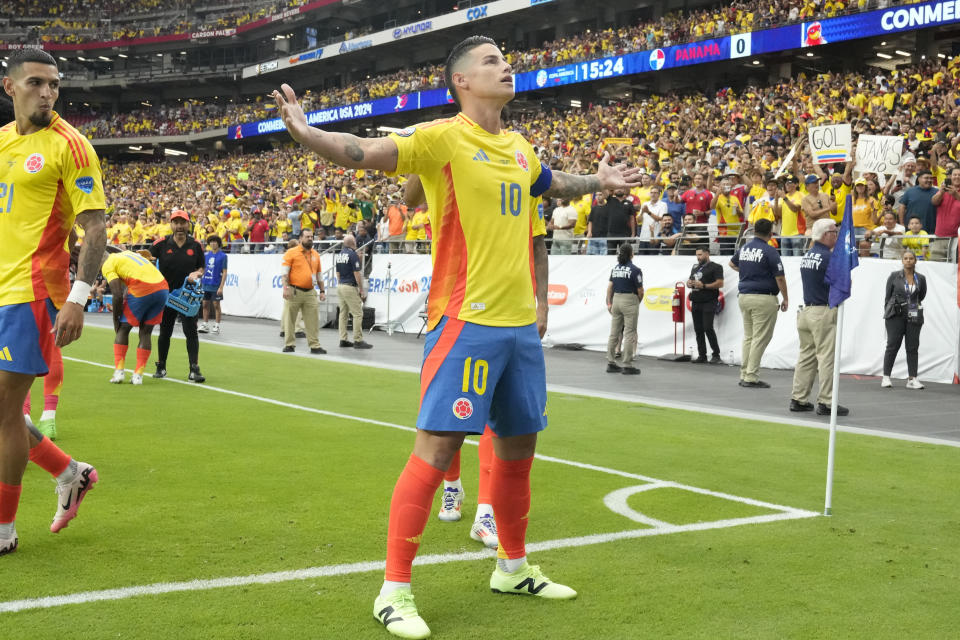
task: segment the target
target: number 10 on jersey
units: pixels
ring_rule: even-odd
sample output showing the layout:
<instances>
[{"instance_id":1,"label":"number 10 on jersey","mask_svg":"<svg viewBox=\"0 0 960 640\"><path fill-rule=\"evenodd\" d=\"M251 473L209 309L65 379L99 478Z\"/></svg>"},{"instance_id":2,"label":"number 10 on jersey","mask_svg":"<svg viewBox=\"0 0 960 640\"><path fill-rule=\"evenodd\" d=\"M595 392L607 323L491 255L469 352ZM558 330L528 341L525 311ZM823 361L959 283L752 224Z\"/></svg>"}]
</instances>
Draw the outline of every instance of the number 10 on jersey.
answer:
<instances>
[{"instance_id":1,"label":"number 10 on jersey","mask_svg":"<svg viewBox=\"0 0 960 640\"><path fill-rule=\"evenodd\" d=\"M501 215L506 215L508 210L514 216L519 216L522 203L522 193L521 186L516 183L501 183Z\"/></svg>"}]
</instances>

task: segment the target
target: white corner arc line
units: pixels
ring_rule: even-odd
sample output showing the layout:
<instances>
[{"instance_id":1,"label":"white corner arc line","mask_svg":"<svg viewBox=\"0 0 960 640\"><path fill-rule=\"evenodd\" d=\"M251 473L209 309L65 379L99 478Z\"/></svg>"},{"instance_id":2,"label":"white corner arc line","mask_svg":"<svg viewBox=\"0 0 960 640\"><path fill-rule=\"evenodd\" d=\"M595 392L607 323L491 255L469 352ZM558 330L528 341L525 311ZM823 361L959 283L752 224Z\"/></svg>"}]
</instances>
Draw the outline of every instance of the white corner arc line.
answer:
<instances>
[{"instance_id":1,"label":"white corner arc line","mask_svg":"<svg viewBox=\"0 0 960 640\"><path fill-rule=\"evenodd\" d=\"M121 600L148 595L161 595L169 593L197 591L252 585L272 584L300 580L382 571L385 566L384 560L333 565L294 570L214 579L159 583L28 599L0 602L0 613L7 613L105 601ZM819 515L811 512L797 513L781 513L742 518L640 529L527 543L527 550L533 552L570 548L668 534L708 530L813 517ZM484 551L426 555L415 558L414 565L421 566L480 560L495 557L493 549Z\"/></svg>"},{"instance_id":2,"label":"white corner arc line","mask_svg":"<svg viewBox=\"0 0 960 640\"><path fill-rule=\"evenodd\" d=\"M669 485L675 488L683 489L732 501L740 502L787 513L813 513L791 507L715 491L610 468L539 454L534 455L540 460L607 474L654 483ZM167 377L163 381L185 385L196 389L222 393L277 406L353 421L411 432L416 432L415 428L388 422L304 406L269 398L204 384L199 384ZM113 370L111 365L65 356L65 360ZM464 441L476 446L478 442L466 439Z\"/></svg>"},{"instance_id":3,"label":"white corner arc line","mask_svg":"<svg viewBox=\"0 0 960 640\"><path fill-rule=\"evenodd\" d=\"M632 486L616 490L607 494L603 499L604 504L612 511L633 521L653 527L660 528L672 526L670 523L649 517L631 508L628 504L628 498L634 494L665 487L664 483L651 483L649 484Z\"/></svg>"}]
</instances>

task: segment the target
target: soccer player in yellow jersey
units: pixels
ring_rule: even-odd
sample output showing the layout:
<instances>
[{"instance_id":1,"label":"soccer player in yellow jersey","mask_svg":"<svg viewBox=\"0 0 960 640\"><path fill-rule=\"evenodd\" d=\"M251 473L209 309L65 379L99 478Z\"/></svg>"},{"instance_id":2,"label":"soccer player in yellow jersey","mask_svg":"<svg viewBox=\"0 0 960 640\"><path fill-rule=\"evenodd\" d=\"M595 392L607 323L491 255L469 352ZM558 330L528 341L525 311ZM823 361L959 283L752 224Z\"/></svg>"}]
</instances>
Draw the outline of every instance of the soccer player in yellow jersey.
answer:
<instances>
[{"instance_id":1,"label":"soccer player in yellow jersey","mask_svg":"<svg viewBox=\"0 0 960 640\"><path fill-rule=\"evenodd\" d=\"M481 433L488 422L495 433L490 493L499 532L498 560L489 584L494 592L526 594L555 599L573 598L577 592L551 581L526 561L525 534L530 501L530 471L538 434L546 425L546 375L540 338L547 329L547 259L543 219L528 205L537 196L569 198L606 189L628 189L639 184L638 169L609 166L604 158L596 175L575 176L543 167L530 144L518 134L500 130L501 110L514 96L512 69L492 39L472 35L452 49L445 70L448 89L463 110L457 116L411 127L385 138L366 139L342 133L330 133L309 127L291 86L273 93L291 137L333 163L351 168L377 169L392 174L419 174L427 197L432 230L433 277L427 306L429 331L421 377L421 403L413 452L397 482L390 507L385 580L372 612L390 633L407 638L426 638L431 632L417 611L410 588L411 569L437 490L466 433Z\"/></svg>"},{"instance_id":2,"label":"soccer player in yellow jersey","mask_svg":"<svg viewBox=\"0 0 960 640\"><path fill-rule=\"evenodd\" d=\"M98 158L90 142L52 110L59 94L60 79L55 59L40 49L11 51L3 80L4 92L13 99L14 121L0 128L0 264L0 468L0 555L15 551L18 545L15 520L20 498L22 474L29 459L57 478L58 508L50 528L55 534L77 516L78 506L98 479L97 471L89 464L75 461L34 428L29 428L20 409L35 377L47 375L53 346L62 347L81 337L84 308L106 244L102 179ZM76 221L86 230L75 281L71 290L68 275L69 255L65 247L71 229Z\"/></svg>"},{"instance_id":3,"label":"soccer player in yellow jersey","mask_svg":"<svg viewBox=\"0 0 960 640\"><path fill-rule=\"evenodd\" d=\"M390 509L385 580L372 612L390 633L406 638L426 638L431 632L414 604L410 583L412 566L437 490L466 433L482 433L485 423L496 433L491 474L491 499L499 533L498 561L489 582L492 591L566 600L576 596L576 591L550 580L526 561L525 534L530 502L530 472L538 433L546 426L545 369L540 339L547 329L547 255L542 217L530 211L530 199L539 196L569 198L598 191L628 189L639 184L638 169L609 166L604 157L595 176L575 176L543 167L529 142L516 133L500 130L501 110L514 96L512 69L492 39L473 35L452 48L445 67L446 84L462 111L454 117L421 124L383 138L368 139L310 128L292 88L285 84L273 94L286 127L293 138L336 165L379 170L395 175L417 173L423 182L431 218L433 275L428 302L428 333L421 376L421 403L413 452L395 486Z\"/></svg>"},{"instance_id":4,"label":"soccer player in yellow jersey","mask_svg":"<svg viewBox=\"0 0 960 640\"><path fill-rule=\"evenodd\" d=\"M165 278L149 259L130 251L111 253L101 268L113 296L113 316L116 335L114 342L115 370L110 383L123 383L125 373L125 360L129 342L129 335L132 327L138 327L139 345L137 350L136 367L131 379L133 385L142 385L143 372L149 360L152 348L151 337L153 328L161 322L169 290Z\"/></svg>"}]
</instances>

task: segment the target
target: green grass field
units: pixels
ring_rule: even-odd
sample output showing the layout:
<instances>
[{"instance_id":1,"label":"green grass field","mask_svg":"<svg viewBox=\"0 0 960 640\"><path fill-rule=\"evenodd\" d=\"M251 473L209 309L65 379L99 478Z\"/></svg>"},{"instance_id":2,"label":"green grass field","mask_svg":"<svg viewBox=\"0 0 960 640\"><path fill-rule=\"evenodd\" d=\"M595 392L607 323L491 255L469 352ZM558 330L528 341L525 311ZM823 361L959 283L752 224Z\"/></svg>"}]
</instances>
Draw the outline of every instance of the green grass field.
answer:
<instances>
[{"instance_id":1,"label":"green grass field","mask_svg":"<svg viewBox=\"0 0 960 640\"><path fill-rule=\"evenodd\" d=\"M437 638L951 638L960 635L957 483L960 453L957 449L839 433L833 517L801 517L718 528L717 521L799 514L683 488L693 487L793 509L822 511L827 437L824 431L554 393L549 400L550 426L540 439L542 459L533 466L533 505L528 536L532 562L581 593L573 602L550 602L491 594L487 584L494 560L468 534L476 497L477 448L464 446L465 520L454 524L430 520L420 553L434 562L414 568L414 590L420 610ZM62 449L97 466L101 480L70 527L56 536L47 531L56 500L49 475L29 465L17 525L22 547L0 561L0 639L125 638L389 638L370 614L383 570L357 564L383 562L389 494L413 444L411 431L306 410L314 409L410 427L415 423L419 384L414 374L203 344L202 363L210 384L199 386L147 379L142 387L108 385L112 356L110 331L89 327L80 342L65 349L65 357L103 363L108 369L68 359L58 424ZM116 599L10 610L11 602L143 586L340 566L295 579L280 573L275 583L222 586L201 583ZM603 502L610 493L648 483L639 476L677 483L624 497L619 510L686 528L654 528L615 512ZM169 366L172 376L186 374L183 342L174 341Z\"/></svg>"}]
</instances>

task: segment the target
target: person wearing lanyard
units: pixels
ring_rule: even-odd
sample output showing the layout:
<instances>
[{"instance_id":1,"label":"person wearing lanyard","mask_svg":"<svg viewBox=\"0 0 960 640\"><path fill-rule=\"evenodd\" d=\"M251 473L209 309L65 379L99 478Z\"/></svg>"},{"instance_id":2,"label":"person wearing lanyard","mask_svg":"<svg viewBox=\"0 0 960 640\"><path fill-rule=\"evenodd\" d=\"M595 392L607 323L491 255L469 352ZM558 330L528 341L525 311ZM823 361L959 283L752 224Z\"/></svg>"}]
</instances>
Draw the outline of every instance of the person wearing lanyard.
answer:
<instances>
[{"instance_id":1,"label":"person wearing lanyard","mask_svg":"<svg viewBox=\"0 0 960 640\"><path fill-rule=\"evenodd\" d=\"M335 257L335 265L338 278L339 322L340 347L352 347L358 349L369 349L373 346L364 341L362 330L363 302L366 298L366 294L363 289L363 279L361 262L356 250L356 238L351 234L346 234L343 239L343 247L340 253ZM353 326L354 342L347 340L347 313L353 316Z\"/></svg>"},{"instance_id":2,"label":"person wearing lanyard","mask_svg":"<svg viewBox=\"0 0 960 640\"><path fill-rule=\"evenodd\" d=\"M884 310L887 338L881 387L888 388L893 386L890 377L895 359L905 338L907 359L908 377L906 385L907 389L924 389L918 378L918 360L919 336L923 323L923 311L922 302L926 296L927 286L925 277L915 271L917 259L916 254L910 250L904 250L902 257L903 269L890 274L887 280Z\"/></svg>"},{"instance_id":3,"label":"person wearing lanyard","mask_svg":"<svg viewBox=\"0 0 960 640\"><path fill-rule=\"evenodd\" d=\"M811 411L815 406L807 401L815 376L819 376L819 390L817 398L816 411L817 415L829 415L831 410L836 329L837 325L837 309L828 306L830 286L824 281L833 248L837 240L837 225L830 217L816 220L812 228L813 245L802 258L800 270L803 288L804 306L800 309L797 321L800 349L794 374L792 393L789 409L794 412ZM838 405L837 414L843 416L849 413L849 409Z\"/></svg>"},{"instance_id":4,"label":"person wearing lanyard","mask_svg":"<svg viewBox=\"0 0 960 640\"><path fill-rule=\"evenodd\" d=\"M769 388L769 384L760 380L758 374L761 358L772 337L776 322L777 308L784 312L788 309L788 293L782 262L778 252L768 244L771 236L773 223L768 219L759 219L754 226L755 238L743 245L730 261L729 266L740 274L738 286L740 308L743 320L744 335L743 339L741 372L739 386L750 388ZM777 293L782 294L782 303L777 304Z\"/></svg>"},{"instance_id":5,"label":"person wearing lanyard","mask_svg":"<svg viewBox=\"0 0 960 640\"><path fill-rule=\"evenodd\" d=\"M323 354L327 353L320 345L318 336L319 328L319 304L315 287L319 286L319 300L325 300L325 287L319 276L321 269L320 254L313 248L313 228L302 228L299 245L286 251L283 258L283 297L286 302L284 316L284 333L285 345L282 352L295 352L295 324L298 313L302 311L306 335L311 354Z\"/></svg>"},{"instance_id":6,"label":"person wearing lanyard","mask_svg":"<svg viewBox=\"0 0 960 640\"><path fill-rule=\"evenodd\" d=\"M715 364L721 362L718 340L713 325L720 291L724 284L722 267L710 260L710 252L708 248L698 247L696 251L697 263L692 269L687 285L691 290L689 295L698 351L698 357L692 362L707 363L706 344L708 339L712 352L712 356L709 362Z\"/></svg>"},{"instance_id":7,"label":"person wearing lanyard","mask_svg":"<svg viewBox=\"0 0 960 640\"><path fill-rule=\"evenodd\" d=\"M627 375L638 375L641 370L631 365L637 342L637 328L639 304L644 295L642 271L632 263L633 251L631 244L625 243L618 248L618 263L611 272L606 297L607 307L612 316L610 335L608 341L607 358L608 362L607 373L621 372ZM621 365L617 365L615 354L622 333L624 338Z\"/></svg>"}]
</instances>

